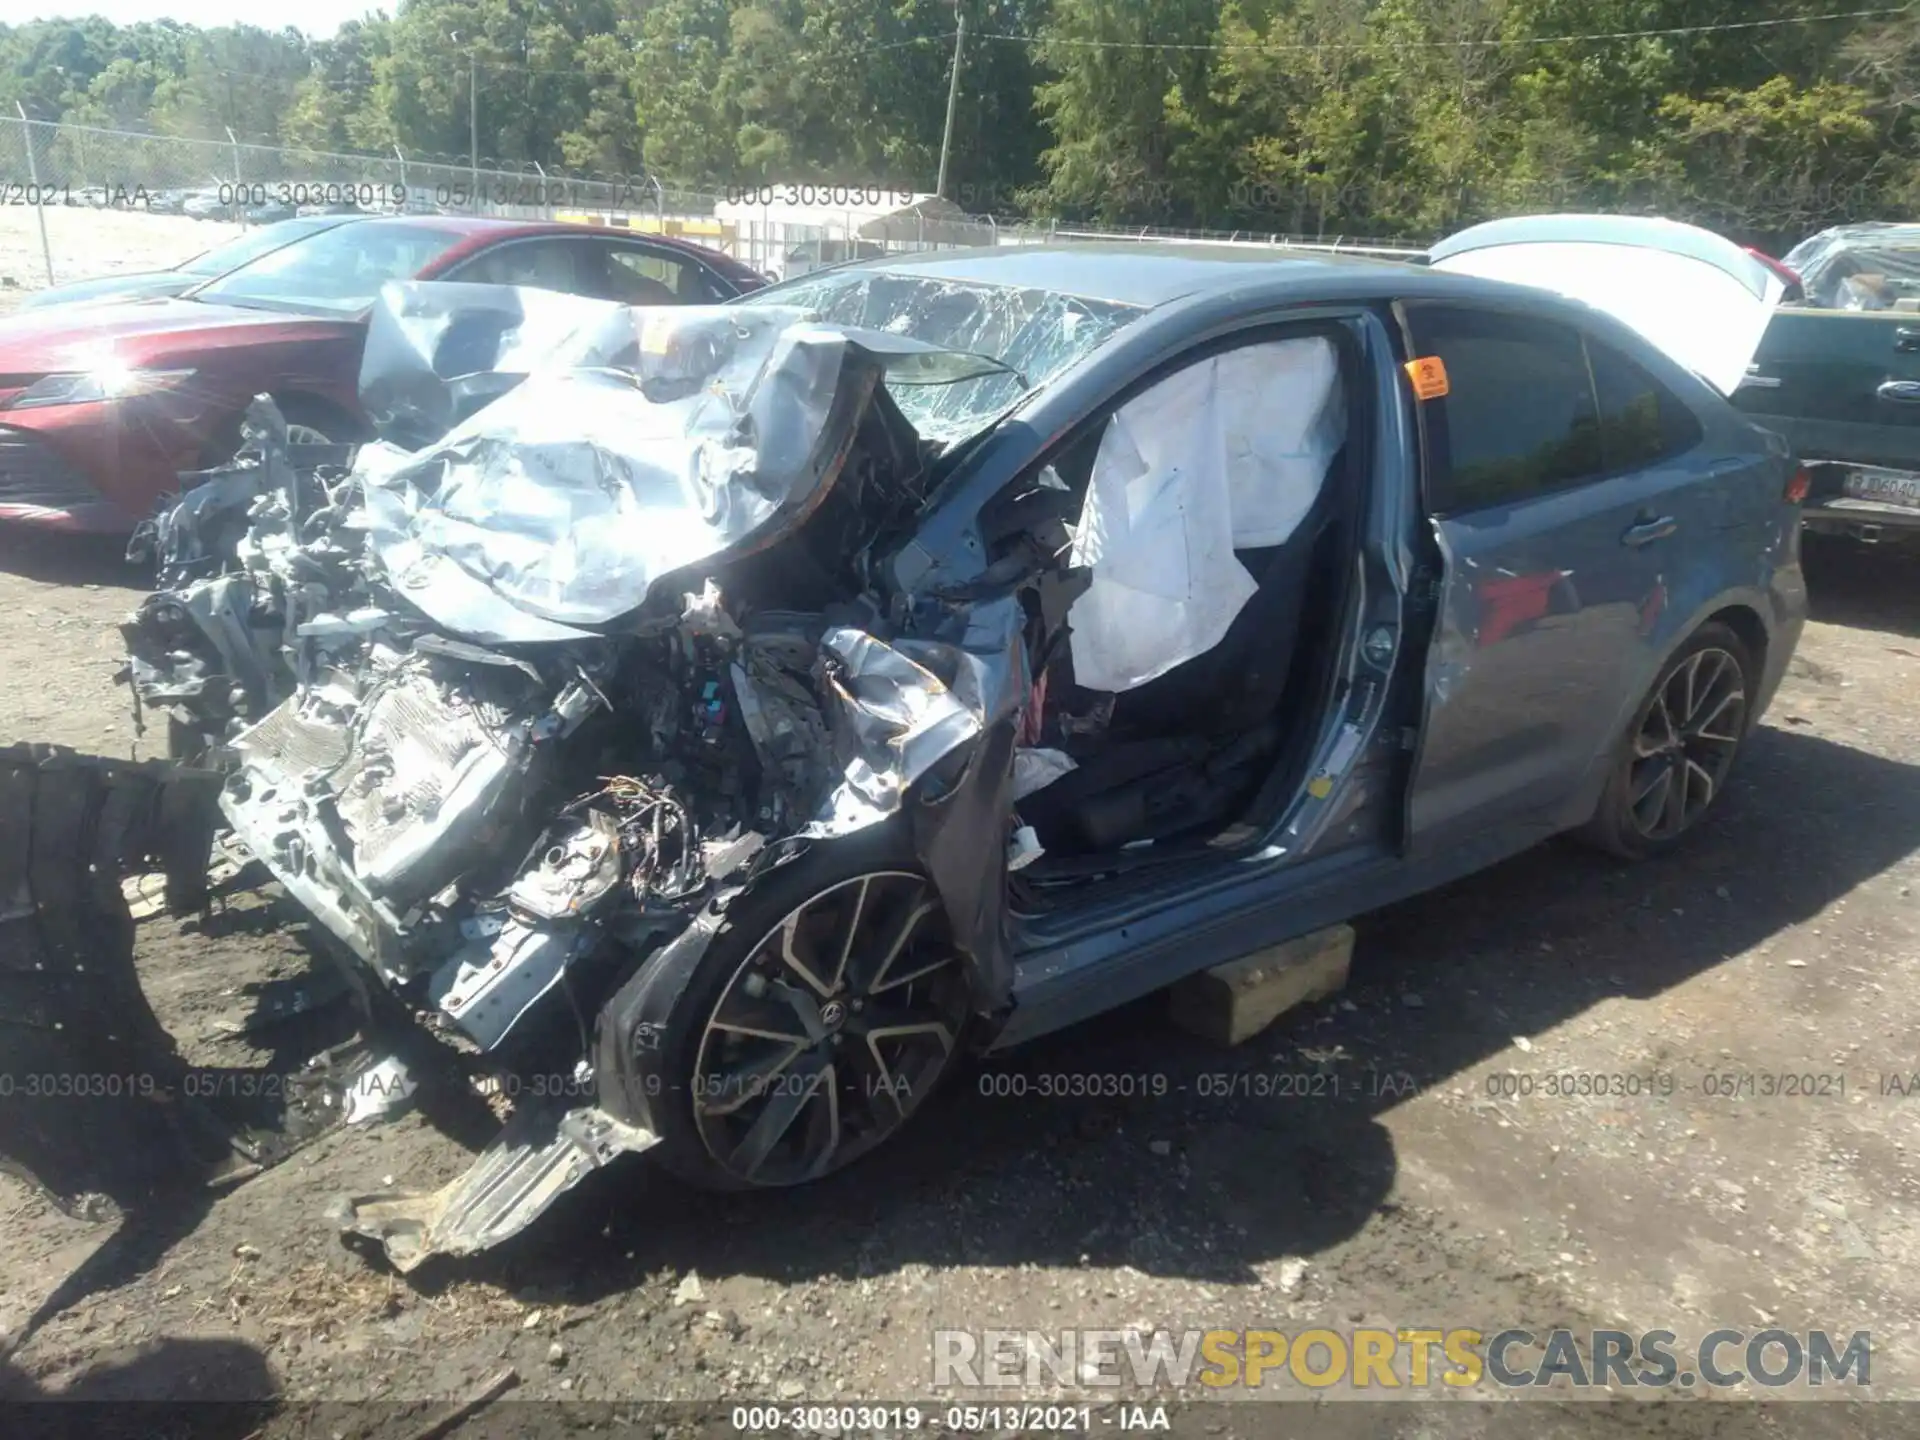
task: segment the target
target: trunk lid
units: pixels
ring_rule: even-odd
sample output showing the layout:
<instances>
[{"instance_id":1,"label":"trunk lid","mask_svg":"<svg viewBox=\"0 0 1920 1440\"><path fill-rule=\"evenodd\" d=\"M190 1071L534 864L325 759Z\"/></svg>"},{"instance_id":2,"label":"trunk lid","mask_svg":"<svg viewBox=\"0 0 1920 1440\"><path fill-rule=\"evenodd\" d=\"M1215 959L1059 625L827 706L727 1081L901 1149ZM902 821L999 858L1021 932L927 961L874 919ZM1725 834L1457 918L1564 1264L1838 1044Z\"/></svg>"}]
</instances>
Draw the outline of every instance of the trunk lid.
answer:
<instances>
[{"instance_id":1,"label":"trunk lid","mask_svg":"<svg viewBox=\"0 0 1920 1440\"><path fill-rule=\"evenodd\" d=\"M1786 286L1775 271L1728 239L1695 226L1647 217L1595 215L1522 216L1478 225L1441 241L1428 253L1432 268L1550 290L1583 302L1620 320L1723 394L1731 396L1745 376Z\"/></svg>"}]
</instances>

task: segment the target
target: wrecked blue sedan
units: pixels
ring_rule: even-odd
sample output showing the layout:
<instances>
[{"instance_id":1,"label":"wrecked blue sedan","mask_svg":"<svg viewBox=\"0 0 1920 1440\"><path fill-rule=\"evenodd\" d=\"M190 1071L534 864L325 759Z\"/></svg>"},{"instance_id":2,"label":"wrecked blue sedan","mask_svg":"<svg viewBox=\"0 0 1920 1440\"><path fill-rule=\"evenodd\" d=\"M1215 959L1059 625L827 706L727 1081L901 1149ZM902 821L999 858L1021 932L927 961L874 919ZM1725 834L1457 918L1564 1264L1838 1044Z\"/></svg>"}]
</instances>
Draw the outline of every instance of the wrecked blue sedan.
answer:
<instances>
[{"instance_id":1,"label":"wrecked blue sedan","mask_svg":"<svg viewBox=\"0 0 1920 1440\"><path fill-rule=\"evenodd\" d=\"M1714 387L1746 358L1686 354L1687 326L1657 336L1550 291L1560 232L1425 268L1220 249L1007 249L858 261L719 308L639 310L479 286L394 286L373 323L361 385L384 438L331 466L303 463L261 404L241 464L201 477L146 535L165 580L128 628L136 692L228 773L221 807L237 838L328 931L344 961L443 1036L472 1078L567 1075L557 1095L523 1087L497 1144L443 1191L349 1196L337 1218L407 1266L513 1235L587 1172L639 1150L706 1187L786 1186L828 1174L887 1141L962 1057L1078 1022L1206 968L1458 877L1566 830L1636 858L1676 845L1711 807L1789 661L1803 622L1795 462ZM1770 303L1737 247L1647 232L1582 238L1729 307Z\"/></svg>"}]
</instances>

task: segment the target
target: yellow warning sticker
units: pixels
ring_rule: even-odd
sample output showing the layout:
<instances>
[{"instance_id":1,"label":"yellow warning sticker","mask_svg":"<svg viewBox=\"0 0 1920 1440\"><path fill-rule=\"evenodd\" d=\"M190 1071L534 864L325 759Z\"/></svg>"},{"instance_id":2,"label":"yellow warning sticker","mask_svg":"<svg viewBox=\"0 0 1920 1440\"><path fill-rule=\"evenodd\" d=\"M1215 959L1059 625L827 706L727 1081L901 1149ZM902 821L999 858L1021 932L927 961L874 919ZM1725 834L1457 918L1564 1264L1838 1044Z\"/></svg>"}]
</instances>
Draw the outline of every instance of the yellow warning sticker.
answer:
<instances>
[{"instance_id":1,"label":"yellow warning sticker","mask_svg":"<svg viewBox=\"0 0 1920 1440\"><path fill-rule=\"evenodd\" d=\"M642 322L639 340L639 348L644 355L665 356L672 351L676 327L672 318L664 315L646 315Z\"/></svg>"},{"instance_id":2,"label":"yellow warning sticker","mask_svg":"<svg viewBox=\"0 0 1920 1440\"><path fill-rule=\"evenodd\" d=\"M1427 356L1408 361L1404 367L1411 381L1417 398L1426 401L1444 398L1449 392L1450 386L1444 361L1439 356Z\"/></svg>"}]
</instances>

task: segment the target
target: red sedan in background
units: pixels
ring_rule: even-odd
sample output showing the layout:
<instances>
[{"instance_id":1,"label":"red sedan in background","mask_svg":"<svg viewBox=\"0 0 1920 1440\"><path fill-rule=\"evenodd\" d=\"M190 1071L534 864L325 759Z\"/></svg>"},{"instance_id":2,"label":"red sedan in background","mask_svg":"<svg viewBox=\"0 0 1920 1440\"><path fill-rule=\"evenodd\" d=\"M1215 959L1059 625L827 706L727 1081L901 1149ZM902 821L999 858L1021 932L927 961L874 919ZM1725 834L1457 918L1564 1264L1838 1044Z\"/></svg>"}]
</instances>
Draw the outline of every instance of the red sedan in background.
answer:
<instances>
[{"instance_id":1,"label":"red sedan in background","mask_svg":"<svg viewBox=\"0 0 1920 1440\"><path fill-rule=\"evenodd\" d=\"M608 227L461 217L407 217L354 220L300 240L177 298L20 313L0 321L0 521L64 530L127 533L178 485L178 473L220 464L238 448L240 418L253 395L273 395L299 443L351 442L367 437L355 390L368 315L382 285L393 280L426 279L530 286L632 304L717 303L764 284L764 277L725 255L685 242Z\"/></svg>"}]
</instances>

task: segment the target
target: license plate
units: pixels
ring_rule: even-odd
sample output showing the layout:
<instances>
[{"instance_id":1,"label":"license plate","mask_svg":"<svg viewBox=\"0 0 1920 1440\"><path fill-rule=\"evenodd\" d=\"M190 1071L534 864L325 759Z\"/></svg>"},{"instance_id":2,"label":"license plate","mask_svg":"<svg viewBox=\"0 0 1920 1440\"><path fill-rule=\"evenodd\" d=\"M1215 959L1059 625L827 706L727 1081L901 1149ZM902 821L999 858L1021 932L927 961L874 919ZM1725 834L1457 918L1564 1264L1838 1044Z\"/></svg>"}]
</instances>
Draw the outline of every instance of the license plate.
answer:
<instances>
[{"instance_id":1,"label":"license plate","mask_svg":"<svg viewBox=\"0 0 1920 1440\"><path fill-rule=\"evenodd\" d=\"M1849 473L1845 483L1845 493L1852 498L1920 509L1920 476L1906 475L1890 472L1856 471Z\"/></svg>"}]
</instances>

